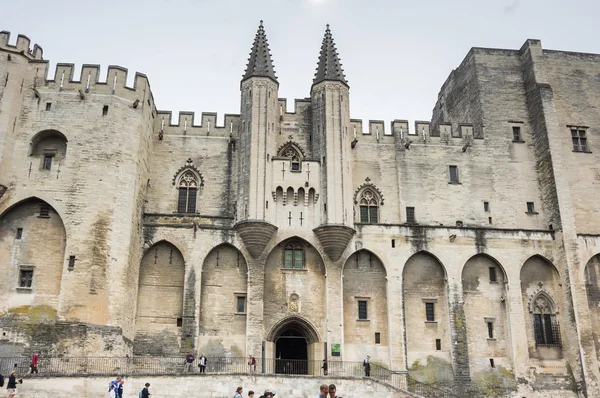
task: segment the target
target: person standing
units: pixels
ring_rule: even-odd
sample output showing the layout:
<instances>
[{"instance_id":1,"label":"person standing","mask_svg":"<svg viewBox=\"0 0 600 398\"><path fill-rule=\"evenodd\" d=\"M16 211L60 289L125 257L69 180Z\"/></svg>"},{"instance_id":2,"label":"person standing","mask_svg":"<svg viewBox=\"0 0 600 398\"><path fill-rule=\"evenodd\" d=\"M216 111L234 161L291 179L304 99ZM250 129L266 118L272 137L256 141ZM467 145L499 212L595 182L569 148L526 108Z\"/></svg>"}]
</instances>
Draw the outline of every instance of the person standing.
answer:
<instances>
[{"instance_id":1,"label":"person standing","mask_svg":"<svg viewBox=\"0 0 600 398\"><path fill-rule=\"evenodd\" d=\"M323 359L323 363L321 369L322 367L325 376L329 375L328 374L328 366L327 359Z\"/></svg>"},{"instance_id":2,"label":"person standing","mask_svg":"<svg viewBox=\"0 0 600 398\"><path fill-rule=\"evenodd\" d=\"M12 371L9 377L8 383L7 386L8 398L13 398L16 396L17 392L17 380L16 371Z\"/></svg>"},{"instance_id":3,"label":"person standing","mask_svg":"<svg viewBox=\"0 0 600 398\"><path fill-rule=\"evenodd\" d=\"M236 392L233 398L243 398L242 393L243 389L240 385L240 387L237 387Z\"/></svg>"},{"instance_id":4,"label":"person standing","mask_svg":"<svg viewBox=\"0 0 600 398\"><path fill-rule=\"evenodd\" d=\"M371 366L370 363L370 355L367 355L367 356L363 363L365 374L366 377L370 377Z\"/></svg>"},{"instance_id":5,"label":"person standing","mask_svg":"<svg viewBox=\"0 0 600 398\"><path fill-rule=\"evenodd\" d=\"M321 385L320 386L320 390L318 395L317 398L327 398L329 391L328 385L327 384L323 384Z\"/></svg>"},{"instance_id":6,"label":"person standing","mask_svg":"<svg viewBox=\"0 0 600 398\"><path fill-rule=\"evenodd\" d=\"M111 384L109 394L109 398L117 398L117 396L115 387L116 386Z\"/></svg>"},{"instance_id":7,"label":"person standing","mask_svg":"<svg viewBox=\"0 0 600 398\"><path fill-rule=\"evenodd\" d=\"M116 394L118 398L123 398L123 389L124 379L121 379L119 382L116 390Z\"/></svg>"},{"instance_id":8,"label":"person standing","mask_svg":"<svg viewBox=\"0 0 600 398\"><path fill-rule=\"evenodd\" d=\"M329 398L343 398L341 397L336 395L336 386L334 384L330 384L329 387Z\"/></svg>"},{"instance_id":9,"label":"person standing","mask_svg":"<svg viewBox=\"0 0 600 398\"><path fill-rule=\"evenodd\" d=\"M150 383L145 383L145 387L142 389L141 394L141 398L149 398L150 393L149 391Z\"/></svg>"},{"instance_id":10,"label":"person standing","mask_svg":"<svg viewBox=\"0 0 600 398\"><path fill-rule=\"evenodd\" d=\"M254 398L254 394L255 394L253 390L249 390L248 394L248 398Z\"/></svg>"},{"instance_id":11,"label":"person standing","mask_svg":"<svg viewBox=\"0 0 600 398\"><path fill-rule=\"evenodd\" d=\"M30 372L31 374L36 373L36 374L38 373L38 369L37 369L39 357L38 353L34 353L31 360L30 368Z\"/></svg>"},{"instance_id":12,"label":"person standing","mask_svg":"<svg viewBox=\"0 0 600 398\"><path fill-rule=\"evenodd\" d=\"M195 358L193 354L191 353L190 353L186 355L185 363L186 367L186 372L189 373L191 372L193 361L194 363Z\"/></svg>"},{"instance_id":13,"label":"person standing","mask_svg":"<svg viewBox=\"0 0 600 398\"><path fill-rule=\"evenodd\" d=\"M199 363L198 365L200 369L200 373L205 373L205 371L207 364L207 359L204 353L203 353L199 361Z\"/></svg>"},{"instance_id":14,"label":"person standing","mask_svg":"<svg viewBox=\"0 0 600 398\"><path fill-rule=\"evenodd\" d=\"M256 360L253 355L250 355L250 357L248 363L250 367L250 373L255 373L256 371Z\"/></svg>"}]
</instances>

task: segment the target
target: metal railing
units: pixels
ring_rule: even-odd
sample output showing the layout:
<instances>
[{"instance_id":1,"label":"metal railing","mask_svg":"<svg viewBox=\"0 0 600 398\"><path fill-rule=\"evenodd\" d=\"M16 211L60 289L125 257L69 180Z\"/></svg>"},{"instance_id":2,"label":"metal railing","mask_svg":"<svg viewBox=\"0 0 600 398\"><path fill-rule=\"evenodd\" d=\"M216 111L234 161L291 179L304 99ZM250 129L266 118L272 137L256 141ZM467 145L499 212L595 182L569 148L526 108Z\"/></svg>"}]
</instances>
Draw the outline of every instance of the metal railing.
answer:
<instances>
[{"instance_id":1,"label":"metal railing","mask_svg":"<svg viewBox=\"0 0 600 398\"><path fill-rule=\"evenodd\" d=\"M557 323L550 323L534 322L534 332L535 336L536 346L555 347L562 347L561 335L560 330L560 325Z\"/></svg>"},{"instance_id":2,"label":"metal railing","mask_svg":"<svg viewBox=\"0 0 600 398\"><path fill-rule=\"evenodd\" d=\"M211 373L237 373L282 374L339 377L370 377L379 382L401 390L408 391L429 398L458 398L454 394L439 387L424 384L410 377L406 371L392 371L382 366L372 364L368 373L362 362L328 360L324 368L324 361L317 361L256 358L256 364L251 366L247 357L209 357L204 368L199 367L199 358L188 364L185 357L153 357L141 356L139 357L39 357L37 369L38 373L30 374L30 357L0 357L0 373L6 375L15 369L20 377L28 374L27 377L50 376L54 377L80 375L114 377L118 375L171 375Z\"/></svg>"}]
</instances>

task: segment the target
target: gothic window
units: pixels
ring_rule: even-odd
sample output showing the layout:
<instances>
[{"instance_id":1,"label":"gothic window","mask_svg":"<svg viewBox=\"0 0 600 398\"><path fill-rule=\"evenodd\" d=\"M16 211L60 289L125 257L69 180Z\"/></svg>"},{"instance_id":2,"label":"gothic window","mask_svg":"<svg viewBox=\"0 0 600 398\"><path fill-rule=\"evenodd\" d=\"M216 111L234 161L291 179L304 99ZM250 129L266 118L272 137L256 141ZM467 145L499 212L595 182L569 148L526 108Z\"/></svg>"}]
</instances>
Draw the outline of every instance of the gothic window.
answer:
<instances>
[{"instance_id":1,"label":"gothic window","mask_svg":"<svg viewBox=\"0 0 600 398\"><path fill-rule=\"evenodd\" d=\"M367 189L362 192L359 203L360 215L360 222L363 223L372 223L370 224L378 223L378 203L377 196L371 189Z\"/></svg>"},{"instance_id":2,"label":"gothic window","mask_svg":"<svg viewBox=\"0 0 600 398\"><path fill-rule=\"evenodd\" d=\"M188 170L183 173L179 179L178 189L179 193L177 211L179 213L196 213L196 200L199 183L198 178L194 172L190 170Z\"/></svg>"},{"instance_id":3,"label":"gothic window","mask_svg":"<svg viewBox=\"0 0 600 398\"><path fill-rule=\"evenodd\" d=\"M536 346L542 345L545 346L561 346L560 329L557 321L553 303L551 299L544 294L539 294L533 302L534 307L533 311L535 340Z\"/></svg>"},{"instance_id":4,"label":"gothic window","mask_svg":"<svg viewBox=\"0 0 600 398\"><path fill-rule=\"evenodd\" d=\"M286 269L304 269L304 250L302 245L298 242L289 242L284 246L283 268Z\"/></svg>"}]
</instances>

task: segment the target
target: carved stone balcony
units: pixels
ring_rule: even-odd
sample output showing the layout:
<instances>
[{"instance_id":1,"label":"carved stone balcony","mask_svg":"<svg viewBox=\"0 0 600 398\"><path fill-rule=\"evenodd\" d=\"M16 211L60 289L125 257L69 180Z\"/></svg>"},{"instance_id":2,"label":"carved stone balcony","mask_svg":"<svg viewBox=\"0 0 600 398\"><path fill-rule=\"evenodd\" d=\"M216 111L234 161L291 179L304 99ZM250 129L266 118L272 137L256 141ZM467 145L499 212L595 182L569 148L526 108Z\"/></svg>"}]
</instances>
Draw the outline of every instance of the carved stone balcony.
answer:
<instances>
[{"instance_id":1,"label":"carved stone balcony","mask_svg":"<svg viewBox=\"0 0 600 398\"><path fill-rule=\"evenodd\" d=\"M248 220L239 222L235 225L235 229L240 237L249 253L255 258L259 258L266 246L274 235L278 228L270 223L260 220Z\"/></svg>"},{"instance_id":2,"label":"carved stone balcony","mask_svg":"<svg viewBox=\"0 0 600 398\"><path fill-rule=\"evenodd\" d=\"M339 260L356 231L354 229L342 224L324 224L312 230L314 232L330 260L335 262Z\"/></svg>"}]
</instances>

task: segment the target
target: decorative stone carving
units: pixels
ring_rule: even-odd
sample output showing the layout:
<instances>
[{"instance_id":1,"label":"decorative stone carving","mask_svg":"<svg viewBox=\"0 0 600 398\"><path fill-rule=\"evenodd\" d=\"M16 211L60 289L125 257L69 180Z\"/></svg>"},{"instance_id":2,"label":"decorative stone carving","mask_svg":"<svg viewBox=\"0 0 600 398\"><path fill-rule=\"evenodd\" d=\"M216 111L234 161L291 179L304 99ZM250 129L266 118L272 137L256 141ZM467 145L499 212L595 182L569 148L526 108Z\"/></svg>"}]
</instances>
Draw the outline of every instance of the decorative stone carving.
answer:
<instances>
[{"instance_id":1,"label":"decorative stone carving","mask_svg":"<svg viewBox=\"0 0 600 398\"><path fill-rule=\"evenodd\" d=\"M322 225L314 229L313 231L319 240L328 257L334 262L339 260L356 231L350 227L340 224L330 224L328 225Z\"/></svg>"},{"instance_id":2,"label":"decorative stone carving","mask_svg":"<svg viewBox=\"0 0 600 398\"><path fill-rule=\"evenodd\" d=\"M187 173L188 175L187 171L191 171L196 177L198 181L199 187L204 187L204 182L203 177L198 169L193 163L192 159L188 158L185 165L178 169L174 175L172 181L173 185L175 185L179 182L180 178L179 177L183 175L184 177Z\"/></svg>"},{"instance_id":3,"label":"decorative stone carving","mask_svg":"<svg viewBox=\"0 0 600 398\"><path fill-rule=\"evenodd\" d=\"M290 295L290 296L288 304L288 308L290 312L300 312L300 300L299 296L295 293L294 293Z\"/></svg>"},{"instance_id":4,"label":"decorative stone carving","mask_svg":"<svg viewBox=\"0 0 600 398\"><path fill-rule=\"evenodd\" d=\"M357 188L354 195L354 204L358 204L363 194L364 194L370 190L370 194L373 196L377 196L378 201L380 206L384 204L384 200L383 196L381 192L374 184L370 182L370 178L368 176L364 183Z\"/></svg>"},{"instance_id":5,"label":"decorative stone carving","mask_svg":"<svg viewBox=\"0 0 600 398\"><path fill-rule=\"evenodd\" d=\"M266 246L274 235L278 228L272 224L259 220L248 220L246 221L242 221L236 224L235 228L246 248L251 255L255 258L259 258Z\"/></svg>"}]
</instances>

